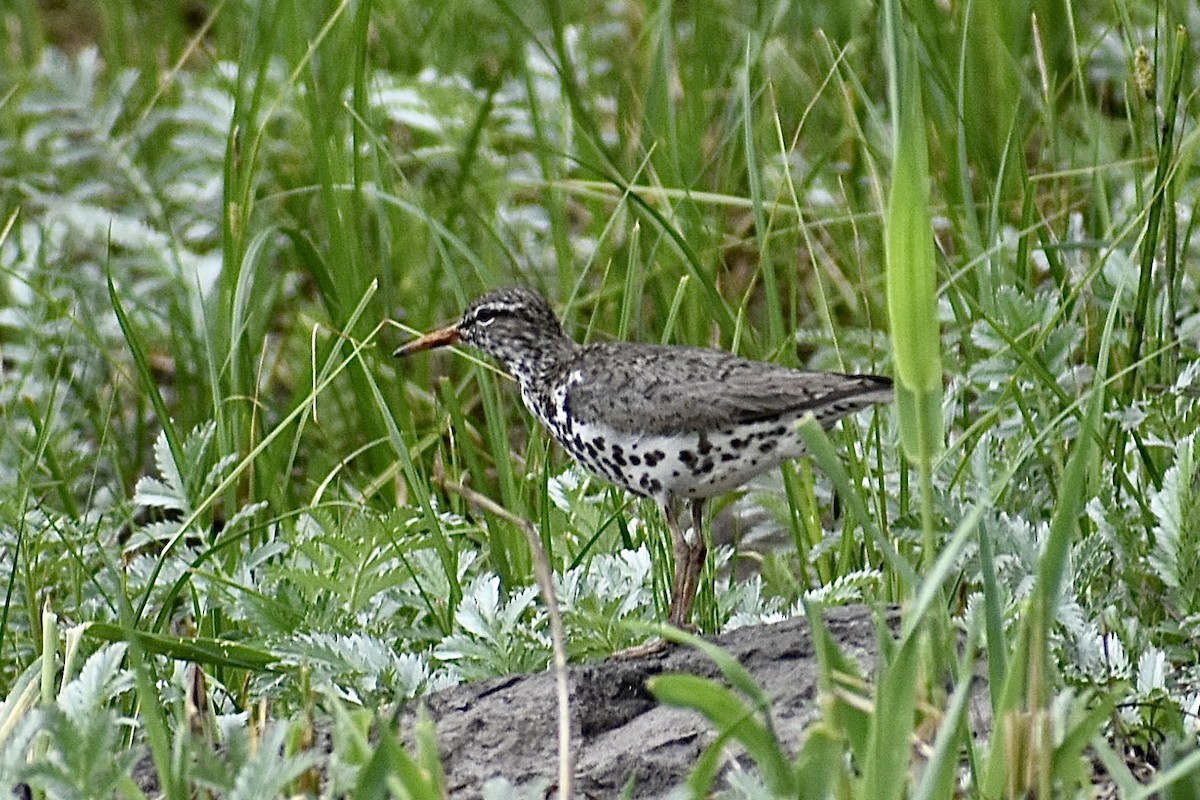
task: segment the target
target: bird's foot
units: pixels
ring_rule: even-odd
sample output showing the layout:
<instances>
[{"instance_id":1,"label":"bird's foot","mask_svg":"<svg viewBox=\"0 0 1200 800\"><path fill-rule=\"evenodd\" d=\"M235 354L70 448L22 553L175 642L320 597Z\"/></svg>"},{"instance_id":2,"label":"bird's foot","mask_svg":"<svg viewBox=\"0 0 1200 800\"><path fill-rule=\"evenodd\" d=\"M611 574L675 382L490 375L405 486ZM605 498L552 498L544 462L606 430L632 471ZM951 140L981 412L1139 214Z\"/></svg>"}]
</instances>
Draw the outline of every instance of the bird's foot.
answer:
<instances>
[{"instance_id":1,"label":"bird's foot","mask_svg":"<svg viewBox=\"0 0 1200 800\"><path fill-rule=\"evenodd\" d=\"M611 659L617 661L632 661L665 652L676 645L668 640L657 637L641 644L612 653Z\"/></svg>"},{"instance_id":2,"label":"bird's foot","mask_svg":"<svg viewBox=\"0 0 1200 800\"><path fill-rule=\"evenodd\" d=\"M635 660L665 652L676 646L676 643L661 637L656 637L644 643L612 653L611 659L622 661ZM683 624L672 623L672 626L693 634L700 632L698 627L690 623Z\"/></svg>"}]
</instances>

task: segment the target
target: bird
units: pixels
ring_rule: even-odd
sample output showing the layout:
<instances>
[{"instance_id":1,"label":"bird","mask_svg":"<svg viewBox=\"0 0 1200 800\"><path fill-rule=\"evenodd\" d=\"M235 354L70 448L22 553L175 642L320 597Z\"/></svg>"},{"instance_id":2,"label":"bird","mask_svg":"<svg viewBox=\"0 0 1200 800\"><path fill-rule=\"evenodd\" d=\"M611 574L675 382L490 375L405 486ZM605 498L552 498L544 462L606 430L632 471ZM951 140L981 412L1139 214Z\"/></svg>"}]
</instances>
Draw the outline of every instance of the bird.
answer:
<instances>
[{"instance_id":1,"label":"bird","mask_svg":"<svg viewBox=\"0 0 1200 800\"><path fill-rule=\"evenodd\" d=\"M694 600L708 550L702 528L704 504L710 498L731 492L752 478L804 453L797 426L809 414L826 429L839 418L892 399L892 380L884 376L808 371L742 358L726 351L705 347L627 342L578 343L568 336L546 297L530 288L514 287L487 292L470 303L456 322L410 341L394 351L397 357L460 343L475 348L495 360L517 383L523 404L569 455L589 472L636 495L653 499L661 509L671 538L674 572L667 622L689 629ZM691 508L692 541L681 527L680 512L685 504Z\"/></svg>"}]
</instances>

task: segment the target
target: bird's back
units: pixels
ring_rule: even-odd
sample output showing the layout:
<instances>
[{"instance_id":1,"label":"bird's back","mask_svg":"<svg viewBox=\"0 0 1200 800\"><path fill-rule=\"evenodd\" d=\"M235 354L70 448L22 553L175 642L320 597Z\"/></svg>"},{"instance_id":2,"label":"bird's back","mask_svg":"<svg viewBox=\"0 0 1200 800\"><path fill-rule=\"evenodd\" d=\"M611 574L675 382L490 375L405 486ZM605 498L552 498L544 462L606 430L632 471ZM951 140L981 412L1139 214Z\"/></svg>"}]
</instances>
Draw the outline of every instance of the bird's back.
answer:
<instances>
[{"instance_id":1,"label":"bird's back","mask_svg":"<svg viewBox=\"0 0 1200 800\"><path fill-rule=\"evenodd\" d=\"M892 397L891 379L877 376L805 371L765 362L751 361L723 351L708 348L630 343L604 343L581 347L562 367L569 377L566 398L572 413L580 419L602 421L615 429L669 435L675 432L713 430L766 421L782 416L810 412L824 425L877 402L888 402Z\"/></svg>"}]
</instances>

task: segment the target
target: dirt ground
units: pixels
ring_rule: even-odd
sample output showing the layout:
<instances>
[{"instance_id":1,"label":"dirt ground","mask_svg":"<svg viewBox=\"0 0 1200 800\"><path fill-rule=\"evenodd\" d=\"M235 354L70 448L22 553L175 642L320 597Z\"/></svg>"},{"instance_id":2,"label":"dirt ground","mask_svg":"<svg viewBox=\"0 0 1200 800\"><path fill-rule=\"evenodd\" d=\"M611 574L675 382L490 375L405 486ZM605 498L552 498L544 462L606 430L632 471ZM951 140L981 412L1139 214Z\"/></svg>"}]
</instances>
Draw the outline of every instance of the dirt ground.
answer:
<instances>
[{"instance_id":1,"label":"dirt ground","mask_svg":"<svg viewBox=\"0 0 1200 800\"><path fill-rule=\"evenodd\" d=\"M645 687L646 679L662 673L683 672L718 678L718 671L704 655L691 649L679 647L632 661L613 660L570 667L577 798L615 798L631 787L633 798L662 798L688 776L702 750L714 740L714 731L698 713L658 705ZM481 798L486 781L503 778L520 788L544 785L544 796L557 796L557 715L554 674L546 673L504 677L453 688L425 698L424 703L435 723L451 798ZM775 729L784 743L795 751L805 726L815 718L818 670L807 620L802 617L775 624L740 629L713 639L747 668L771 698ZM829 610L825 616L832 636L870 674L877 632L868 608L850 607ZM404 717L402 727L410 732L416 708ZM732 757L724 766L726 772L745 767Z\"/></svg>"}]
</instances>

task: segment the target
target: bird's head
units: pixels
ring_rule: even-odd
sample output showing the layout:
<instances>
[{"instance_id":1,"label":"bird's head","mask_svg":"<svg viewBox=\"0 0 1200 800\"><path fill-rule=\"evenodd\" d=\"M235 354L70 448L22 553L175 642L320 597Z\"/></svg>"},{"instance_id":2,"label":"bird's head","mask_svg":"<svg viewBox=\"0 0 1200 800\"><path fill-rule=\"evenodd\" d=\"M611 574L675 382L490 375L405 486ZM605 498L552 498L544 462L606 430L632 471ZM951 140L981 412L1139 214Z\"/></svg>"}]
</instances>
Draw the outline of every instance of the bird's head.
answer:
<instances>
[{"instance_id":1,"label":"bird's head","mask_svg":"<svg viewBox=\"0 0 1200 800\"><path fill-rule=\"evenodd\" d=\"M553 347L566 339L561 326L547 300L535 291L520 286L491 292L478 298L469 305L456 323L418 338L395 351L395 356L404 357L416 352L463 342L478 349L502 363L508 371L518 377L540 362Z\"/></svg>"}]
</instances>

